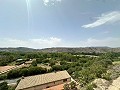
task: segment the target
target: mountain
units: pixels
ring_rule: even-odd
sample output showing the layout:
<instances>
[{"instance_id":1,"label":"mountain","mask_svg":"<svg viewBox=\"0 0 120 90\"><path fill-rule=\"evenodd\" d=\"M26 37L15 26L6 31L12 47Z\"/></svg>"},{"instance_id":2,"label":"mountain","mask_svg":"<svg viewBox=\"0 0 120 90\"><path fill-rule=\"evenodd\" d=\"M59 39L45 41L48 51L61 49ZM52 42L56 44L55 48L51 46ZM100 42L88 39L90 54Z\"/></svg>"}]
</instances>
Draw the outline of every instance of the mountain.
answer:
<instances>
[{"instance_id":1,"label":"mountain","mask_svg":"<svg viewBox=\"0 0 120 90\"><path fill-rule=\"evenodd\" d=\"M24 47L11 48L7 47L9 48L0 48L0 51L11 52L32 52L37 50L35 49Z\"/></svg>"},{"instance_id":2,"label":"mountain","mask_svg":"<svg viewBox=\"0 0 120 90\"><path fill-rule=\"evenodd\" d=\"M50 48L42 49L39 51L46 52L79 52L90 53L97 52L95 53L100 53L113 52L120 52L120 48L116 48L104 47L85 47L75 48L71 48L64 47L60 48Z\"/></svg>"},{"instance_id":3,"label":"mountain","mask_svg":"<svg viewBox=\"0 0 120 90\"><path fill-rule=\"evenodd\" d=\"M39 49L35 49L23 47L20 47L16 48L0 48L0 51L13 52L51 52L49 53L54 52L79 52L83 53L81 52L88 53L93 53L94 52L99 53L114 52L120 52L120 48L116 48L104 47L83 47L75 48L61 47L51 48Z\"/></svg>"}]
</instances>

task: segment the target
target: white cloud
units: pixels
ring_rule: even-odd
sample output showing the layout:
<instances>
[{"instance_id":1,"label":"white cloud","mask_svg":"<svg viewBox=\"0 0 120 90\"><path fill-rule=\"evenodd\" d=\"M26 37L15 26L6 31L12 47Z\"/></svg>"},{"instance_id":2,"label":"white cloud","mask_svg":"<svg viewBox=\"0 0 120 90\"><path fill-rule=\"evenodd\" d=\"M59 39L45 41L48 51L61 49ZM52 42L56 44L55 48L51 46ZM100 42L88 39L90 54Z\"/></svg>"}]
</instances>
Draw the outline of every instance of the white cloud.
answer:
<instances>
[{"instance_id":1,"label":"white cloud","mask_svg":"<svg viewBox=\"0 0 120 90\"><path fill-rule=\"evenodd\" d=\"M118 21L120 21L120 11L114 11L112 12L103 14L99 17L96 18L98 19L94 22L90 24L84 25L81 27L88 28L92 28L103 25L103 24L107 24L114 23Z\"/></svg>"},{"instance_id":2,"label":"white cloud","mask_svg":"<svg viewBox=\"0 0 120 90\"><path fill-rule=\"evenodd\" d=\"M49 6L54 5L58 2L61 2L63 0L43 0L45 6L48 6L51 5Z\"/></svg>"},{"instance_id":3,"label":"white cloud","mask_svg":"<svg viewBox=\"0 0 120 90\"><path fill-rule=\"evenodd\" d=\"M59 38L53 37L49 37L51 38L46 38L34 39L22 40L16 39L4 38L6 39L2 38L0 39L1 43L0 41L0 47L22 47L37 48L35 49L39 48L37 49L43 48L58 47L84 47L99 46L103 46L116 47L120 47L120 38L113 38L111 37L103 39L99 39L89 38L86 40L75 42L74 43L72 42L65 41Z\"/></svg>"},{"instance_id":4,"label":"white cloud","mask_svg":"<svg viewBox=\"0 0 120 90\"><path fill-rule=\"evenodd\" d=\"M90 47L91 46L103 46L116 47L120 47L120 38L114 38L110 37L108 38L102 39L98 39L90 38L85 41L80 41L79 45L80 43L80 46Z\"/></svg>"},{"instance_id":5,"label":"white cloud","mask_svg":"<svg viewBox=\"0 0 120 90\"><path fill-rule=\"evenodd\" d=\"M43 0L45 6L46 5L49 3L49 0Z\"/></svg>"},{"instance_id":6,"label":"white cloud","mask_svg":"<svg viewBox=\"0 0 120 90\"><path fill-rule=\"evenodd\" d=\"M51 38L43 39L32 39L29 41L36 45L36 47L40 47L38 46L43 47L54 47L59 45L59 43L60 45L62 40L59 38L53 37L49 37ZM34 45L33 44L33 46L34 46Z\"/></svg>"},{"instance_id":7,"label":"white cloud","mask_svg":"<svg viewBox=\"0 0 120 90\"><path fill-rule=\"evenodd\" d=\"M62 41L60 38L52 37L48 38L46 38L34 39L22 40L16 39L6 38L2 38L0 39L1 43L0 41L0 47L23 47L38 48L42 48L51 47L55 47L61 45Z\"/></svg>"}]
</instances>

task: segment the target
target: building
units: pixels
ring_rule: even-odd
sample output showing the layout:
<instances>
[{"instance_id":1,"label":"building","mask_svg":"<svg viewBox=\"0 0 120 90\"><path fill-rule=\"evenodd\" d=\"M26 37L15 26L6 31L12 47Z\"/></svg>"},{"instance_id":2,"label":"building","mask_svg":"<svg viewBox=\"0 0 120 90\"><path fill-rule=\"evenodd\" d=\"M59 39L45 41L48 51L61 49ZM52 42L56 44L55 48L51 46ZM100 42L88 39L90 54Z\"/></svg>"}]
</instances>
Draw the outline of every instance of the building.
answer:
<instances>
[{"instance_id":1,"label":"building","mask_svg":"<svg viewBox=\"0 0 120 90\"><path fill-rule=\"evenodd\" d=\"M17 59L16 62L18 62L25 61L23 59Z\"/></svg>"},{"instance_id":2,"label":"building","mask_svg":"<svg viewBox=\"0 0 120 90\"><path fill-rule=\"evenodd\" d=\"M23 64L30 66L31 65L33 61L27 61Z\"/></svg>"},{"instance_id":3,"label":"building","mask_svg":"<svg viewBox=\"0 0 120 90\"><path fill-rule=\"evenodd\" d=\"M55 88L57 88L57 85L59 89L56 89L58 90L62 90L65 83L67 83L71 82L71 76L69 75L67 71L58 71L60 72L55 72L39 75L31 76L22 78L15 90L56 90ZM50 89L51 88L53 89Z\"/></svg>"}]
</instances>

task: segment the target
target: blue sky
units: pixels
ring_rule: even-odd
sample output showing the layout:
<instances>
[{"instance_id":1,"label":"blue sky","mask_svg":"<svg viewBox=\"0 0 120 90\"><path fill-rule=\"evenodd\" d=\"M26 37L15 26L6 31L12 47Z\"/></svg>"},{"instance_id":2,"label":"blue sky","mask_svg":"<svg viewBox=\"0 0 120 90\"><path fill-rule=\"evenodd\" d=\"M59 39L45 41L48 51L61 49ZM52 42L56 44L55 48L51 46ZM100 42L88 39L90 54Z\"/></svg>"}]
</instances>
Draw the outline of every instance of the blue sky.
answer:
<instances>
[{"instance_id":1,"label":"blue sky","mask_svg":"<svg viewBox=\"0 0 120 90\"><path fill-rule=\"evenodd\" d=\"M0 47L23 47L38 48L59 47L80 47L99 46L120 47L120 4L120 0L0 0Z\"/></svg>"}]
</instances>

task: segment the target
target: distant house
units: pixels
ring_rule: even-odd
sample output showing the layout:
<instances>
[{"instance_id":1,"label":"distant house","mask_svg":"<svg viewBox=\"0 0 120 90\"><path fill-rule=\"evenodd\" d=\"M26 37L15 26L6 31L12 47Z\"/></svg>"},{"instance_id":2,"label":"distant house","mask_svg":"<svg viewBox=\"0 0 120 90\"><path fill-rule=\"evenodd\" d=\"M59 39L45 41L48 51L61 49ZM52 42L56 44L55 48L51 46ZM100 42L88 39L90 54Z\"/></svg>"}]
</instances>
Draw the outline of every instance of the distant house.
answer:
<instances>
[{"instance_id":1,"label":"distant house","mask_svg":"<svg viewBox=\"0 0 120 90\"><path fill-rule=\"evenodd\" d=\"M58 71L60 72L55 72L39 75L31 76L22 78L15 90L62 90L65 83L67 83L71 82L71 77L68 73L67 71Z\"/></svg>"},{"instance_id":2,"label":"distant house","mask_svg":"<svg viewBox=\"0 0 120 90\"><path fill-rule=\"evenodd\" d=\"M23 59L17 59L16 62L18 62L25 61Z\"/></svg>"},{"instance_id":3,"label":"distant house","mask_svg":"<svg viewBox=\"0 0 120 90\"><path fill-rule=\"evenodd\" d=\"M27 65L31 65L33 61L27 61L23 64Z\"/></svg>"}]
</instances>

